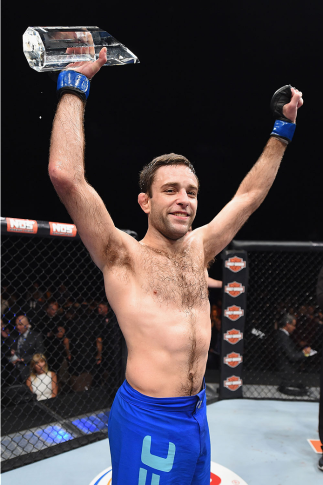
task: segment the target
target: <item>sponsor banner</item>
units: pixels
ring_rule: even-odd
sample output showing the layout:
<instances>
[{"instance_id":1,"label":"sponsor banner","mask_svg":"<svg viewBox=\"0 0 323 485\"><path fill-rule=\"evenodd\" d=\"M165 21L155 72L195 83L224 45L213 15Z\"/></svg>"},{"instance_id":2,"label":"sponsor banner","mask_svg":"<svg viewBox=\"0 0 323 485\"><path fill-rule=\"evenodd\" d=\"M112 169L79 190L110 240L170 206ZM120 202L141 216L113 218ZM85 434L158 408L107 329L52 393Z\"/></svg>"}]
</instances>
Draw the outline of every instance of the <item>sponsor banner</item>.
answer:
<instances>
[{"instance_id":1,"label":"sponsor banner","mask_svg":"<svg viewBox=\"0 0 323 485\"><path fill-rule=\"evenodd\" d=\"M217 463L211 461L210 485L247 485L247 483L240 477L232 471L225 467ZM93 479L89 485L112 485L112 467L109 467L100 473ZM137 479L138 471L134 471L134 476L136 479L137 484ZM183 481L183 485L187 485L185 481ZM146 482L150 483L149 480Z\"/></svg>"},{"instance_id":2,"label":"sponsor banner","mask_svg":"<svg viewBox=\"0 0 323 485\"><path fill-rule=\"evenodd\" d=\"M232 321L235 321L244 316L244 311L241 307L233 305L225 309L224 314L224 316L228 318Z\"/></svg>"},{"instance_id":3,"label":"sponsor banner","mask_svg":"<svg viewBox=\"0 0 323 485\"><path fill-rule=\"evenodd\" d=\"M227 378L224 382L224 387L225 387L231 391L235 391L239 389L242 385L243 382L241 378L233 375L233 376Z\"/></svg>"},{"instance_id":4,"label":"sponsor banner","mask_svg":"<svg viewBox=\"0 0 323 485\"><path fill-rule=\"evenodd\" d=\"M229 269L231 271L235 273L237 273L246 268L246 262L244 259L237 256L235 256L228 258L225 262L225 267Z\"/></svg>"},{"instance_id":5,"label":"sponsor banner","mask_svg":"<svg viewBox=\"0 0 323 485\"><path fill-rule=\"evenodd\" d=\"M239 353L235 353L233 352L231 353L226 355L226 358L225 356L223 362L229 366L229 367L234 368L241 364L243 360L243 358Z\"/></svg>"},{"instance_id":6,"label":"sponsor banner","mask_svg":"<svg viewBox=\"0 0 323 485\"><path fill-rule=\"evenodd\" d=\"M227 331L227 332L223 334L223 339L233 345L237 343L241 340L243 339L243 332L240 331L234 328Z\"/></svg>"},{"instance_id":7,"label":"sponsor banner","mask_svg":"<svg viewBox=\"0 0 323 485\"><path fill-rule=\"evenodd\" d=\"M241 285L242 284L235 281L227 284L224 288L224 292L231 296L231 297L235 298L239 296L243 293L245 292L245 287Z\"/></svg>"},{"instance_id":8,"label":"sponsor banner","mask_svg":"<svg viewBox=\"0 0 323 485\"><path fill-rule=\"evenodd\" d=\"M61 223L49 222L50 231L50 235L54 236L58 236L75 237L77 233L76 225L72 224L67 224Z\"/></svg>"},{"instance_id":9,"label":"sponsor banner","mask_svg":"<svg viewBox=\"0 0 323 485\"><path fill-rule=\"evenodd\" d=\"M221 348L221 364L220 399L229 399L242 397L243 350L244 342L244 329L246 314L246 307L248 276L248 259L247 252L242 250L225 250L222 254L223 267L222 324L222 332L223 336ZM235 369L235 373L236 383L232 383L232 370ZM231 351L234 345L234 352Z\"/></svg>"},{"instance_id":10,"label":"sponsor banner","mask_svg":"<svg viewBox=\"0 0 323 485\"><path fill-rule=\"evenodd\" d=\"M33 235L37 237L69 237L78 240L80 239L75 224L55 222L39 221L25 219L0 217L1 229L1 234L16 233L21 233ZM130 235L135 239L138 239L138 234L134 231L127 229L119 229L122 231Z\"/></svg>"},{"instance_id":11,"label":"sponsor banner","mask_svg":"<svg viewBox=\"0 0 323 485\"><path fill-rule=\"evenodd\" d=\"M33 220L20 219L12 218L6 218L7 226L7 232L23 233L36 234L38 229L38 226L37 221Z\"/></svg>"}]
</instances>

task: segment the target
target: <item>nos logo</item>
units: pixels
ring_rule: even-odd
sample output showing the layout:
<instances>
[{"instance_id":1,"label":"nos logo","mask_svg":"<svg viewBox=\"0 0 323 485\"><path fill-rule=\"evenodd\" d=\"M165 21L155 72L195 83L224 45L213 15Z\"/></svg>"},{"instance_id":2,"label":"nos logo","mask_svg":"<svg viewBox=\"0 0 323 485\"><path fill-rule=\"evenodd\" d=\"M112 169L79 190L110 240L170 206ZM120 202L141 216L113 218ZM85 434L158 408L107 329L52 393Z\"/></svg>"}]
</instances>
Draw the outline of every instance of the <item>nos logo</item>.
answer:
<instances>
[{"instance_id":1,"label":"nos logo","mask_svg":"<svg viewBox=\"0 0 323 485\"><path fill-rule=\"evenodd\" d=\"M28 233L35 234L37 233L38 226L36 221L32 220L18 219L10 218L6 218L7 224L7 231L10 232Z\"/></svg>"},{"instance_id":2,"label":"nos logo","mask_svg":"<svg viewBox=\"0 0 323 485\"><path fill-rule=\"evenodd\" d=\"M73 224L67 224L59 223L49 222L50 230L50 235L64 236L71 237L75 237L77 232L76 226Z\"/></svg>"}]
</instances>

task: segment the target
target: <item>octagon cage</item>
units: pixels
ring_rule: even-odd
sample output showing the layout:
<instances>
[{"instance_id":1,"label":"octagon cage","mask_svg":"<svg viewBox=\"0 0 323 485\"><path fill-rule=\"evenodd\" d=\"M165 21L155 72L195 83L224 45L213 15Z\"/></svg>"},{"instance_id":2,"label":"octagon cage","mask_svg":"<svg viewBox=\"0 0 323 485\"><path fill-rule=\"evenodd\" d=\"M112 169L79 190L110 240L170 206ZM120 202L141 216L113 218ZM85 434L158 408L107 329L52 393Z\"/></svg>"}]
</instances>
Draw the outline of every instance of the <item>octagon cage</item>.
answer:
<instances>
[{"instance_id":1,"label":"octagon cage","mask_svg":"<svg viewBox=\"0 0 323 485\"><path fill-rule=\"evenodd\" d=\"M2 472L10 470L108 437L108 417L115 393L124 380L127 355L126 346L115 315L106 299L102 274L92 261L73 224L55 223L2 217L2 292L1 296L2 342L1 366L2 402ZM205 375L208 403L221 399L239 398L318 401L323 331L323 314L316 301L316 289L318 274L323 265L323 244L233 241L216 262L223 281L221 290L210 290L212 336ZM282 336L287 338L294 355L289 356L280 340ZM136 231L124 230L136 239ZM291 327L285 327L286 319L290 319Z\"/></svg>"}]
</instances>

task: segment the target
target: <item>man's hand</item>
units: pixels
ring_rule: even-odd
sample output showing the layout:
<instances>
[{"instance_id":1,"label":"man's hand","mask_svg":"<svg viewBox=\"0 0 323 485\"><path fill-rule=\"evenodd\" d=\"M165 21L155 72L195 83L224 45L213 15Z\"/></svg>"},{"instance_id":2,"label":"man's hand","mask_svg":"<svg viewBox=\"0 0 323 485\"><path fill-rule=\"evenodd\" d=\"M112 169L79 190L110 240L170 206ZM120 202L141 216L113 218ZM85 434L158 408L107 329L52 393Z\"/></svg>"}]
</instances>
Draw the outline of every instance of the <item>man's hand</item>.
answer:
<instances>
[{"instance_id":1,"label":"man's hand","mask_svg":"<svg viewBox=\"0 0 323 485\"><path fill-rule=\"evenodd\" d=\"M100 52L99 57L96 61L92 62L93 61L88 61L78 62L70 64L66 67L66 70L74 70L84 75L89 79L92 79L93 77L101 68L107 61L107 51L106 47L103 47ZM85 48L73 48L67 49L67 54L70 49L76 54L78 49L80 50ZM87 48L91 50L91 47Z\"/></svg>"},{"instance_id":2,"label":"man's hand","mask_svg":"<svg viewBox=\"0 0 323 485\"><path fill-rule=\"evenodd\" d=\"M303 92L301 92L295 88L291 88L292 97L290 102L289 103L284 105L283 109L283 113L285 117L292 121L290 122L296 123L297 111L303 104L302 93Z\"/></svg>"},{"instance_id":3,"label":"man's hand","mask_svg":"<svg viewBox=\"0 0 323 485\"><path fill-rule=\"evenodd\" d=\"M307 347L302 350L303 354L307 357L309 356L311 351L311 347Z\"/></svg>"},{"instance_id":4,"label":"man's hand","mask_svg":"<svg viewBox=\"0 0 323 485\"><path fill-rule=\"evenodd\" d=\"M17 358L16 360L12 361L12 364L15 365L20 362L24 362L24 359L22 358Z\"/></svg>"}]
</instances>

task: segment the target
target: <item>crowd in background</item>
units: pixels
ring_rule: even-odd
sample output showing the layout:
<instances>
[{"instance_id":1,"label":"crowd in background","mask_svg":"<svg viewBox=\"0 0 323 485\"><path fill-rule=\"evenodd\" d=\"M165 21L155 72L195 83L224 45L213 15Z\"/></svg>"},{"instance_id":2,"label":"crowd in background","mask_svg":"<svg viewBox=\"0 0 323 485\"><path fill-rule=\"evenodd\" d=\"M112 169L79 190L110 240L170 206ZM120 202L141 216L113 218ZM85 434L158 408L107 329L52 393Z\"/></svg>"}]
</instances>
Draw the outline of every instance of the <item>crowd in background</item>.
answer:
<instances>
[{"instance_id":1,"label":"crowd in background","mask_svg":"<svg viewBox=\"0 0 323 485\"><path fill-rule=\"evenodd\" d=\"M284 316L291 315L295 320L295 327L290 334L290 338L295 348L299 352L309 347L314 350L320 350L323 343L323 313L313 304L293 304L288 299L277 303L273 302L270 308L262 307L257 312L250 308L246 325L244 339L244 362L247 369L268 370L277 372L281 371L279 355L281 350L277 344L277 337L282 333L278 330L284 326ZM215 369L220 369L220 362L222 335L221 330L222 307L220 299L211 305L211 316L212 332L208 363L208 367ZM306 369L318 372L319 366L320 353L306 364ZM296 373L301 369L295 361L294 372Z\"/></svg>"},{"instance_id":2,"label":"crowd in background","mask_svg":"<svg viewBox=\"0 0 323 485\"><path fill-rule=\"evenodd\" d=\"M67 287L63 283L55 290L44 290L39 283L35 281L22 297L8 286L3 287L1 296L2 368L2 384L3 388L20 384L26 385L36 395L38 400L54 397L59 393L74 391L82 391L94 386L117 385L120 371L121 351L121 333L115 315L106 300L90 300L82 298L75 299Z\"/></svg>"},{"instance_id":3,"label":"crowd in background","mask_svg":"<svg viewBox=\"0 0 323 485\"><path fill-rule=\"evenodd\" d=\"M59 393L72 391L82 391L92 387L119 383L118 378L120 371L122 337L116 317L106 300L89 300L85 298L74 298L66 285L62 284L55 290L44 290L39 283L35 281L22 297L17 295L8 285L2 288L1 303L2 325L2 387L24 383L35 394L39 400L54 397ZM264 359L270 361L270 369L276 370L272 363L275 350L275 335L279 329L282 316L287 313L294 316L296 321L295 329L290 336L296 348L300 350L309 347L314 349L319 348L323 339L323 313L316 311L315 305L292 305L288 300L277 304L276 313L272 315L272 324L268 324L268 316L255 313L250 314L245 345L249 349L253 346L258 366L257 350L265 349ZM207 367L213 369L220 369L222 303L219 290L212 290L210 299L212 332ZM245 363L253 365L249 357Z\"/></svg>"}]
</instances>

